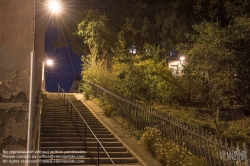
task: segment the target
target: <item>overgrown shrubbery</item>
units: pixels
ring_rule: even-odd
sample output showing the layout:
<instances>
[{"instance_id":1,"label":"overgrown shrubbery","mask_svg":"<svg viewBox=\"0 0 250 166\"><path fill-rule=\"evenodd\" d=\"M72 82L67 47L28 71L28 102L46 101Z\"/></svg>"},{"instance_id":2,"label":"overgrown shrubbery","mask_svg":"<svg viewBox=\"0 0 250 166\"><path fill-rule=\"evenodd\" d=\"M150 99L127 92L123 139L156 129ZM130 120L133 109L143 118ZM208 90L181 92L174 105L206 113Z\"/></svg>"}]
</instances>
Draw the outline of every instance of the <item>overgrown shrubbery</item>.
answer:
<instances>
[{"instance_id":1,"label":"overgrown shrubbery","mask_svg":"<svg viewBox=\"0 0 250 166\"><path fill-rule=\"evenodd\" d=\"M90 97L94 95L94 92L91 86L85 83L83 83L82 86L83 94L85 99L89 99Z\"/></svg>"},{"instance_id":2,"label":"overgrown shrubbery","mask_svg":"<svg viewBox=\"0 0 250 166\"><path fill-rule=\"evenodd\" d=\"M101 103L99 103L101 107L102 107L104 111L104 115L108 117L112 117L116 115L117 115L117 111L115 109L113 104L107 99L103 97L98 97L98 98L100 102Z\"/></svg>"},{"instance_id":3,"label":"overgrown shrubbery","mask_svg":"<svg viewBox=\"0 0 250 166\"><path fill-rule=\"evenodd\" d=\"M227 128L220 125L219 112L221 107L236 105L249 106L250 98L249 94L250 88L250 63L249 52L250 33L249 2L246 0L232 1L228 0L224 1L215 0L211 4L211 0L197 1L189 1L189 3L181 3L178 1L160 1L160 3L147 3L150 1L134 1L129 13L124 10L129 3L125 0L120 2L114 2L115 7L115 11L106 12L97 10L86 10L76 33L81 41L79 47L85 46L83 60L83 81L88 80L96 83L106 88L127 98L145 103L149 105L169 105L173 108L178 109L180 103L185 106L190 105L196 107L198 103L202 103L202 107L206 107L206 116L200 117L198 110L188 111L181 110L176 112L176 114L191 124L202 126L206 129L216 129L217 133L236 138L232 140L249 140L249 130L246 132L240 132L241 126ZM181 65L183 69L180 77L173 76L171 71L168 67L168 52L176 48L180 54L184 54L186 58L185 62ZM108 57L112 57L112 67L107 69L103 62L110 60ZM112 108L108 102L104 102L107 109L107 115L112 115ZM82 88L88 97L91 93L87 87ZM131 51L131 47L135 48L135 52ZM244 139L239 135L244 134ZM171 6L171 10L165 10Z\"/></svg>"},{"instance_id":4,"label":"overgrown shrubbery","mask_svg":"<svg viewBox=\"0 0 250 166\"><path fill-rule=\"evenodd\" d=\"M167 140L162 138L161 133L158 129L149 127L147 127L139 142L141 144L145 145L153 155L154 156L165 166L208 166L208 165L205 160L197 158L180 146L171 141L167 141Z\"/></svg>"},{"instance_id":5,"label":"overgrown shrubbery","mask_svg":"<svg viewBox=\"0 0 250 166\"><path fill-rule=\"evenodd\" d=\"M146 45L151 51L147 53L133 56L129 55L125 57L117 53L116 57L113 57L112 68L106 70L102 64L102 61L94 61L95 57L91 55L84 60L83 80L89 80L98 84L129 99L135 99L147 102L146 103L154 101L165 104L174 102L176 100L182 99L185 94L182 89L179 82L179 78L173 76L171 70L165 65L165 61L159 57L160 53L159 48L151 45Z\"/></svg>"},{"instance_id":6,"label":"overgrown shrubbery","mask_svg":"<svg viewBox=\"0 0 250 166\"><path fill-rule=\"evenodd\" d=\"M250 121L250 117L246 117L246 118L239 120L228 122L224 122L224 124L221 124L221 128L223 135L224 136L234 141L234 142L238 142L242 143L244 142L248 144L249 147L250 143L250 138L249 140L250 132L250 125L249 127Z\"/></svg>"}]
</instances>

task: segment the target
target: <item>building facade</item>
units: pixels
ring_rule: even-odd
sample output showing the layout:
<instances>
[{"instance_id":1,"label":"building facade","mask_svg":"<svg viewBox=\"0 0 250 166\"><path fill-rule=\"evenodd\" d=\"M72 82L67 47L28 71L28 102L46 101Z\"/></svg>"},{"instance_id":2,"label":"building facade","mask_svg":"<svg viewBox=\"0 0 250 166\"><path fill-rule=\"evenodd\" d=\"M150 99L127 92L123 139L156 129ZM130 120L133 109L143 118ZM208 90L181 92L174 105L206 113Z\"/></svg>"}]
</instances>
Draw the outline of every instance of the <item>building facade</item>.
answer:
<instances>
[{"instance_id":1,"label":"building facade","mask_svg":"<svg viewBox=\"0 0 250 166\"><path fill-rule=\"evenodd\" d=\"M175 76L179 76L183 74L182 73L183 66L186 62L186 57L180 53L176 50L173 50L169 52L169 55L167 59L167 63L169 68L170 69L172 70L172 74Z\"/></svg>"},{"instance_id":2,"label":"building facade","mask_svg":"<svg viewBox=\"0 0 250 166\"><path fill-rule=\"evenodd\" d=\"M2 164L2 155L4 150L12 151L23 150L27 150L28 144L33 150L37 149L39 129L39 119L41 103L41 87L42 67L42 63L45 57L45 27L44 4L42 1L28 0L1 0L0 5L0 76L0 161ZM30 85L31 75L31 58L33 51L34 53L33 84L34 82L33 93ZM27 135L30 131L31 135ZM31 96L33 100L30 100Z\"/></svg>"}]
</instances>

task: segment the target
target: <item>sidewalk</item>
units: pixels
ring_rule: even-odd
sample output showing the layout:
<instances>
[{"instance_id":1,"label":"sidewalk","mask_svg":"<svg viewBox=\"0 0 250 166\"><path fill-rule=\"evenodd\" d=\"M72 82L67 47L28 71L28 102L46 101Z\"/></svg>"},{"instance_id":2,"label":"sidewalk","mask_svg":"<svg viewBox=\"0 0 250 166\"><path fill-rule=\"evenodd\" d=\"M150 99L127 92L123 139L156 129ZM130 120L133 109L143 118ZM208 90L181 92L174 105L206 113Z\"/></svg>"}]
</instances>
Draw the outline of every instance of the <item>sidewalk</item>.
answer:
<instances>
[{"instance_id":1,"label":"sidewalk","mask_svg":"<svg viewBox=\"0 0 250 166\"><path fill-rule=\"evenodd\" d=\"M162 164L157 161L148 151L146 148L141 145L138 144L138 140L127 130L119 123L115 120L110 118L105 117L102 108L100 107L94 102L90 100L84 100L82 94L76 93L75 94L75 95L77 99L82 101L92 112L109 131L114 134L114 135L119 141L123 143L124 147L126 147L132 154L135 158L137 158L140 163L145 166L162 166Z\"/></svg>"}]
</instances>

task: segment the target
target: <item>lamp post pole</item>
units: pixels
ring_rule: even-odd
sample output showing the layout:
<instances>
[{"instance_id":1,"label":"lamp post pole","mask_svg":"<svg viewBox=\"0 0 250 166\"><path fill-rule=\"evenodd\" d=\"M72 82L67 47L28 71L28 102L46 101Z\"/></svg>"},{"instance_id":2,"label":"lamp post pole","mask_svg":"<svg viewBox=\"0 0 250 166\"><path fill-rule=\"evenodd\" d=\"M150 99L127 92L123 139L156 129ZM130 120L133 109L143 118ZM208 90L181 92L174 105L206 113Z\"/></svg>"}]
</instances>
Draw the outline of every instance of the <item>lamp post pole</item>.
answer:
<instances>
[{"instance_id":1,"label":"lamp post pole","mask_svg":"<svg viewBox=\"0 0 250 166\"><path fill-rule=\"evenodd\" d=\"M34 22L33 29L33 43L31 55L30 60L30 81L29 98L29 107L28 122L27 139L27 164L25 165L29 166L29 157L31 149L32 141L33 120L32 116L34 101L34 80L35 80L34 76L34 72L35 66L34 68L35 50L35 28L36 10L36 0L34 0L34 7L33 24Z\"/></svg>"},{"instance_id":2,"label":"lamp post pole","mask_svg":"<svg viewBox=\"0 0 250 166\"><path fill-rule=\"evenodd\" d=\"M29 155L31 155L33 139L32 140L33 136L32 134L33 132L33 119L34 101L34 94L35 74L34 76L35 68L35 45L36 23L36 0L33 0L33 11L34 9L33 18L33 39L32 50L30 56L30 79L29 98L29 108L28 119L27 138L27 143L26 152L27 150L26 166L30 166L29 159L30 161ZM56 1L50 1L50 9L55 11L58 12L60 11L60 4ZM43 60L42 69L42 90L45 90L44 70L45 66L45 62Z\"/></svg>"},{"instance_id":3,"label":"lamp post pole","mask_svg":"<svg viewBox=\"0 0 250 166\"><path fill-rule=\"evenodd\" d=\"M53 66L54 63L52 59L48 59L43 61L42 62L42 91L45 91L46 89L45 72L45 67L48 66L50 67Z\"/></svg>"},{"instance_id":4,"label":"lamp post pole","mask_svg":"<svg viewBox=\"0 0 250 166\"><path fill-rule=\"evenodd\" d=\"M43 60L42 65L42 91L45 91L45 63Z\"/></svg>"}]
</instances>

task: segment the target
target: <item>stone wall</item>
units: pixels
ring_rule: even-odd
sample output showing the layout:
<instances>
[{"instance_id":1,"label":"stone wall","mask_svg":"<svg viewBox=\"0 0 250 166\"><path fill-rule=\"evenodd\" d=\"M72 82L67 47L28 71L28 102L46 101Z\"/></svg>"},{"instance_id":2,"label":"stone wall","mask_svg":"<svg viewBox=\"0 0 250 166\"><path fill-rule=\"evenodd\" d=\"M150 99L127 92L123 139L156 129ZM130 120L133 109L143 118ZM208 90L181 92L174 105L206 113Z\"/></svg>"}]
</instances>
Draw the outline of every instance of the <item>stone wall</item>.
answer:
<instances>
[{"instance_id":1,"label":"stone wall","mask_svg":"<svg viewBox=\"0 0 250 166\"><path fill-rule=\"evenodd\" d=\"M33 48L34 35L34 0L1 0L0 5L0 74L0 155L3 150L26 150L27 140L27 130L28 122L29 104L30 70L30 59ZM33 120L34 123L32 124L34 131L32 141L32 148L37 150L37 146L39 123L39 117L41 98L41 80L42 64L45 54L45 24L43 12L44 8L44 5L41 0L36 2L36 13L35 52L35 66L34 107L32 108ZM0 158L0 164L2 161L0 156Z\"/></svg>"}]
</instances>

